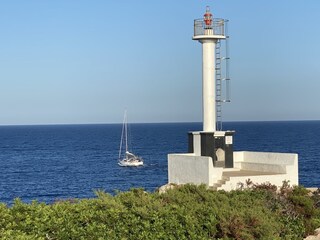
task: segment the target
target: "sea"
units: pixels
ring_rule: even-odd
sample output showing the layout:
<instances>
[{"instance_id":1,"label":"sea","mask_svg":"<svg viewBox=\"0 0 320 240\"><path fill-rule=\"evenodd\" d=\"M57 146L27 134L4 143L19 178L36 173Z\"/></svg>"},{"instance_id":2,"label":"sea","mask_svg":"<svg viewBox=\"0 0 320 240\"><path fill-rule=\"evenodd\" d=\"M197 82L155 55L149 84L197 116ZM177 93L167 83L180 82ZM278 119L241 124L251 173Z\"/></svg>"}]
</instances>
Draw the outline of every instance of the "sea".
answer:
<instances>
[{"instance_id":1,"label":"sea","mask_svg":"<svg viewBox=\"0 0 320 240\"><path fill-rule=\"evenodd\" d=\"M167 153L184 153L188 151L187 132L201 130L203 123L151 123L147 124L129 124L129 145L134 153L144 158L144 166L136 168L122 167L117 164L122 128L122 124L61 125L7 126L0 126L0 202L10 205L16 197L27 203L35 200L49 204L61 200L79 198L95 198L95 192L101 190L111 194L135 188L142 188L150 192L167 183L168 176L167 169ZM278 122L226 122L223 126L224 130L234 130L234 150L241 151L286 152L299 154L299 183L306 187L320 187L320 121L280 121Z\"/></svg>"}]
</instances>

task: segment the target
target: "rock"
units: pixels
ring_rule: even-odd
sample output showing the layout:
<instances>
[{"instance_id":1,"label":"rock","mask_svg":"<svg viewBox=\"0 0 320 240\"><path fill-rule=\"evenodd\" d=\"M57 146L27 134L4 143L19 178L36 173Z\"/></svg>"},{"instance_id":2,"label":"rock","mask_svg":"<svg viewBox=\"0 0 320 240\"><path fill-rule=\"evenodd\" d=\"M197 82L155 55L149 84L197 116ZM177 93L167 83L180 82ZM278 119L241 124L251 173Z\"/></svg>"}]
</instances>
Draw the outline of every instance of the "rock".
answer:
<instances>
[{"instance_id":1,"label":"rock","mask_svg":"<svg viewBox=\"0 0 320 240\"><path fill-rule=\"evenodd\" d=\"M320 228L319 228L315 230L315 235L320 235Z\"/></svg>"},{"instance_id":2,"label":"rock","mask_svg":"<svg viewBox=\"0 0 320 240\"><path fill-rule=\"evenodd\" d=\"M171 183L169 183L167 184L162 186L157 189L157 192L160 194L162 194L166 192L171 189L173 189L179 186L179 185Z\"/></svg>"},{"instance_id":3,"label":"rock","mask_svg":"<svg viewBox=\"0 0 320 240\"><path fill-rule=\"evenodd\" d=\"M319 194L320 192L319 188L311 187L309 188L305 188L309 191L308 195L311 196L315 194Z\"/></svg>"},{"instance_id":4,"label":"rock","mask_svg":"<svg viewBox=\"0 0 320 240\"><path fill-rule=\"evenodd\" d=\"M320 228L319 228L314 231L314 235L309 236L303 240L320 240Z\"/></svg>"},{"instance_id":5,"label":"rock","mask_svg":"<svg viewBox=\"0 0 320 240\"><path fill-rule=\"evenodd\" d=\"M320 240L320 236L311 235L313 236L309 236L303 240Z\"/></svg>"}]
</instances>

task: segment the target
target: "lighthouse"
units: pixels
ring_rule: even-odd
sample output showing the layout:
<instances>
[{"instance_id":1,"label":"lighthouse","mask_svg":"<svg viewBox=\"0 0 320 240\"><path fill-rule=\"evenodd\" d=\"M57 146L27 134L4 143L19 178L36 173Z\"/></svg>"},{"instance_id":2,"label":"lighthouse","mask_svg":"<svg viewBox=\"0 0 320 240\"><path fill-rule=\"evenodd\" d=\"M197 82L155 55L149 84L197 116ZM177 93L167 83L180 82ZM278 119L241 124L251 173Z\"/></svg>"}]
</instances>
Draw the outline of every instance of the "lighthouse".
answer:
<instances>
[{"instance_id":1,"label":"lighthouse","mask_svg":"<svg viewBox=\"0 0 320 240\"><path fill-rule=\"evenodd\" d=\"M233 151L233 138L235 131L222 129L222 120L221 107L223 103L230 101L229 90L228 88L230 80L228 69L228 43L227 24L228 20L219 18L214 18L208 6L202 18L194 20L194 33L192 39L201 43L202 51L202 68L202 113L203 125L201 131L193 131L188 133L188 153L172 153L168 154L168 183L179 184L193 183L194 184L204 184L213 189L222 190L236 190L239 183L244 183L249 179L254 183L262 184L268 182L277 186L282 186L283 181L290 181L290 184L298 185L298 154L292 153L286 153L239 151ZM221 48L224 44L224 50Z\"/></svg>"}]
</instances>

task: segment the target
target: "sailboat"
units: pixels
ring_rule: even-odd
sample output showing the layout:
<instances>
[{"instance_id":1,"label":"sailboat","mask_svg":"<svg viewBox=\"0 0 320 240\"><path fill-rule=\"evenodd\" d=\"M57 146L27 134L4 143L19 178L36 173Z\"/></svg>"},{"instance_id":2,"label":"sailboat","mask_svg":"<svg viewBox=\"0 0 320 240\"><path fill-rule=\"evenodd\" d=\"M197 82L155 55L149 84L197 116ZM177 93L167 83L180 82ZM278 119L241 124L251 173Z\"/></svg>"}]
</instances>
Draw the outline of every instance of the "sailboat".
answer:
<instances>
[{"instance_id":1,"label":"sailboat","mask_svg":"<svg viewBox=\"0 0 320 240\"><path fill-rule=\"evenodd\" d=\"M119 156L118 163L120 166L129 167L133 167L142 166L143 164L143 160L142 158L135 155L128 150L128 135L127 112L125 111L122 129L121 139L120 143ZM124 156L122 156L123 154L123 144L125 144L125 147Z\"/></svg>"}]
</instances>

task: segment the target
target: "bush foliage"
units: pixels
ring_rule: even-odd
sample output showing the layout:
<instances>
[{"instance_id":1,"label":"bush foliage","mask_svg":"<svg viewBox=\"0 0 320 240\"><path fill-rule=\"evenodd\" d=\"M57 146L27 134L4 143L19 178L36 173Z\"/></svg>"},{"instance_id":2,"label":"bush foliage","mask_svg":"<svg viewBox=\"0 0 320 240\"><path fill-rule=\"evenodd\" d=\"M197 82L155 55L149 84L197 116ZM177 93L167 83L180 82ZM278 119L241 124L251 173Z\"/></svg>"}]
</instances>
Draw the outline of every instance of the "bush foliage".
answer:
<instances>
[{"instance_id":1,"label":"bush foliage","mask_svg":"<svg viewBox=\"0 0 320 240\"><path fill-rule=\"evenodd\" d=\"M75 199L60 201L50 204L34 202L27 204L16 199L13 206L9 207L4 204L0 204L0 239L42 239L46 240L67 239L247 239L302 239L320 225L319 202L320 202L319 193L309 197L307 189L300 187L290 187L286 182L280 190L269 184L255 185L249 182L246 186L239 190L229 192L208 190L205 186L185 185L161 194L156 192L148 193L141 189L133 189L127 192L119 192L114 196L100 191L96 192L97 197L93 199Z\"/></svg>"}]
</instances>

